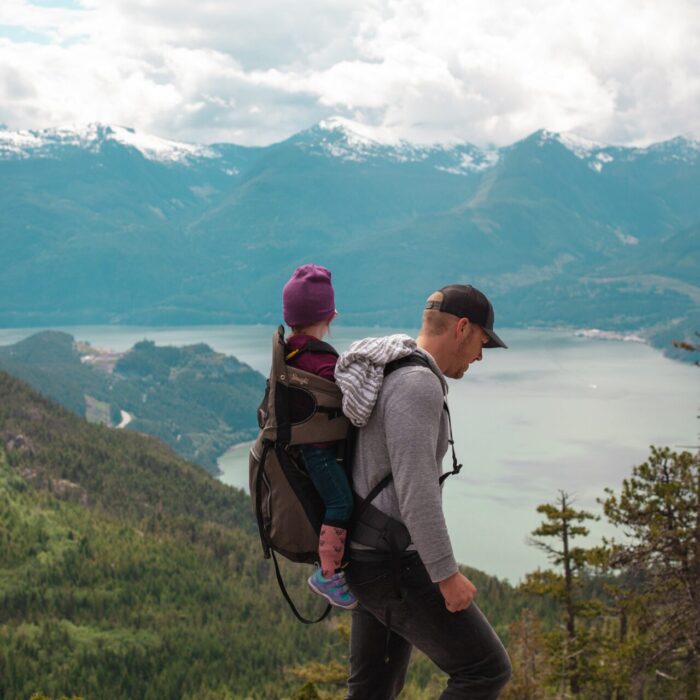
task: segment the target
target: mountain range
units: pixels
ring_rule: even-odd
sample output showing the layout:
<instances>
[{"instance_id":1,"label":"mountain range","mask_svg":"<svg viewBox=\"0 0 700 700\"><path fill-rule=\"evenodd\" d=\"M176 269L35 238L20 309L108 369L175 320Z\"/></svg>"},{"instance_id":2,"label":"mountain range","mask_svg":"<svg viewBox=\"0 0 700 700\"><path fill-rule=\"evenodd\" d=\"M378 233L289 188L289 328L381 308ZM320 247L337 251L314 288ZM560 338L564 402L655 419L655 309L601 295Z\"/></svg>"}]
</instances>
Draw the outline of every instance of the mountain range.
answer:
<instances>
[{"instance_id":1,"label":"mountain range","mask_svg":"<svg viewBox=\"0 0 700 700\"><path fill-rule=\"evenodd\" d=\"M642 148L603 145L571 135L539 131L505 148L480 148L470 144L422 146L407 143L381 144L363 137L341 120L328 120L272 146L250 148L229 144L195 145L169 141L117 126L93 125L82 130L0 131L0 243L6 263L0 278L0 325L21 326L93 323L172 324L278 322L280 289L296 265L313 260L332 269L341 322L417 325L424 300L432 290L451 282L472 282L493 298L498 324L592 327L642 331L648 338L689 337L700 325L700 142L681 137Z\"/></svg>"}]
</instances>

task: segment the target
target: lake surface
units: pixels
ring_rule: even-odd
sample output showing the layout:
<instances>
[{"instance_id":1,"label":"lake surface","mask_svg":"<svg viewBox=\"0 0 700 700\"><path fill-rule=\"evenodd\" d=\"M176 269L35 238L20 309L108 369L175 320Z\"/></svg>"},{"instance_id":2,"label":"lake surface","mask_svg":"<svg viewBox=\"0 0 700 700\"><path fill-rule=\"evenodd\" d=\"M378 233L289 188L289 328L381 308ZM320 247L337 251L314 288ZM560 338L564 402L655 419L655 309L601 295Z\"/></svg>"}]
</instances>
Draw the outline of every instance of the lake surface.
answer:
<instances>
[{"instance_id":1,"label":"lake surface","mask_svg":"<svg viewBox=\"0 0 700 700\"><path fill-rule=\"evenodd\" d=\"M542 554L525 541L538 523L537 505L555 498L560 488L575 496L576 506L602 514L595 498L603 496L605 487L618 488L633 466L646 460L649 445L698 446L700 369L664 358L658 351L639 343L584 338L567 331L498 329L509 348L486 350L484 361L472 365L462 381L450 381L450 401L457 453L465 468L445 483L444 495L445 511L457 558L461 562L515 582L527 572L548 564ZM84 326L60 329L97 346L123 351L145 337L159 344L183 345L203 341L218 351L233 355L264 374L268 374L273 326L206 326L171 328ZM230 451L219 460L223 481L247 490L247 450L243 447ZM415 336L415 329L360 328L336 326L329 341L341 352L353 339L402 331ZM0 329L0 346L16 342L39 329ZM593 525L595 537L608 530L603 523Z\"/></svg>"}]
</instances>

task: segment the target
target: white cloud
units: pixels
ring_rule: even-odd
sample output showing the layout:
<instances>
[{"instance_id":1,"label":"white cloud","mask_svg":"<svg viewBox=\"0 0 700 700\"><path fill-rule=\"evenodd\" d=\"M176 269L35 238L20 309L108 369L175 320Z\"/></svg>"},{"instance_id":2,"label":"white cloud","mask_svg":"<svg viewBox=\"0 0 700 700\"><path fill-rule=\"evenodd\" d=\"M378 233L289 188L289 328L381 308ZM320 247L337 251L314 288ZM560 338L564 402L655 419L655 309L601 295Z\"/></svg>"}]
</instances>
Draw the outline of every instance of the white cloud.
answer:
<instances>
[{"instance_id":1,"label":"white cloud","mask_svg":"<svg viewBox=\"0 0 700 700\"><path fill-rule=\"evenodd\" d=\"M360 122L366 132L383 141L401 138L422 142L461 140L508 143L542 127L555 131L574 131L602 141L643 143L685 133L700 137L700 9L694 0L670 0L663 5L649 0L531 0L525 5L519 0L319 0L260 0L256 3L216 0L196 4L188 0L82 0L82 9L37 7L24 0L4 0L0 12L0 25L44 37L43 44L17 40L12 32L0 33L0 77L0 121L18 128L61 126L96 121L125 124L169 138L268 144L333 114Z\"/></svg>"}]
</instances>

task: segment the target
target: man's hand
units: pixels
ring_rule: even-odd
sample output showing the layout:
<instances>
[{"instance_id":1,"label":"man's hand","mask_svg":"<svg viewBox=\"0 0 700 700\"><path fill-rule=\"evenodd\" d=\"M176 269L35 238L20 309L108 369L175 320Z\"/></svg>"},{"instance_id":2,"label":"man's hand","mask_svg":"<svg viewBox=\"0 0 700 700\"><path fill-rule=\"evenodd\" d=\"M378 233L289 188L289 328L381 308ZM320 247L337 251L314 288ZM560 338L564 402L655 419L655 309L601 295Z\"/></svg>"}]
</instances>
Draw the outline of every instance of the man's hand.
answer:
<instances>
[{"instance_id":1,"label":"man's hand","mask_svg":"<svg viewBox=\"0 0 700 700\"><path fill-rule=\"evenodd\" d=\"M476 587L462 574L459 571L438 583L442 595L445 601L446 608L451 612L457 612L467 608L471 603L477 591Z\"/></svg>"}]
</instances>

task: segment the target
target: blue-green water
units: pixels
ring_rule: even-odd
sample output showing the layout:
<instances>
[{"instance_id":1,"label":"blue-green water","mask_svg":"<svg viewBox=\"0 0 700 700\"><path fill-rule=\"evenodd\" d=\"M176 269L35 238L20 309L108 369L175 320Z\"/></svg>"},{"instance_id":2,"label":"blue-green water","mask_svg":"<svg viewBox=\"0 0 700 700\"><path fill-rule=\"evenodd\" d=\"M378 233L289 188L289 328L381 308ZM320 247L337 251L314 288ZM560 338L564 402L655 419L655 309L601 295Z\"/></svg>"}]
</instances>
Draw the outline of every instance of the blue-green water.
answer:
<instances>
[{"instance_id":1,"label":"blue-green water","mask_svg":"<svg viewBox=\"0 0 700 700\"><path fill-rule=\"evenodd\" d=\"M617 488L635 464L645 460L649 444L677 446L698 445L700 369L664 358L659 352L639 343L586 339L566 331L498 330L510 348L485 351L484 361L474 364L462 380L450 382L450 401L457 451L464 468L460 476L447 481L444 492L445 510L457 558L464 563L513 581L546 562L542 554L525 542L540 520L535 506L554 497L561 488L576 496L577 505L601 513L596 501L606 487ZM232 354L267 375L273 326L205 326L178 328L91 326L61 329L100 347L124 350L145 337L162 344L209 343L215 350ZM247 449L238 448L221 457L222 481L247 489ZM393 332L398 329L336 327L330 340L340 351L356 338ZM0 345L15 342L38 329L0 329ZM597 535L605 529L602 524L593 526ZM402 329L413 335L416 329Z\"/></svg>"}]
</instances>

